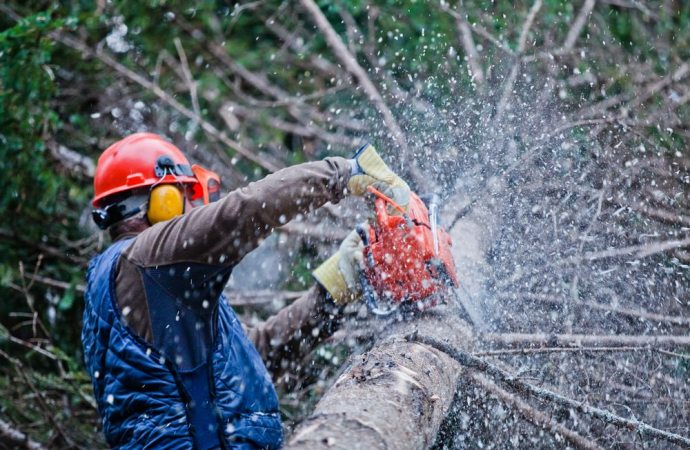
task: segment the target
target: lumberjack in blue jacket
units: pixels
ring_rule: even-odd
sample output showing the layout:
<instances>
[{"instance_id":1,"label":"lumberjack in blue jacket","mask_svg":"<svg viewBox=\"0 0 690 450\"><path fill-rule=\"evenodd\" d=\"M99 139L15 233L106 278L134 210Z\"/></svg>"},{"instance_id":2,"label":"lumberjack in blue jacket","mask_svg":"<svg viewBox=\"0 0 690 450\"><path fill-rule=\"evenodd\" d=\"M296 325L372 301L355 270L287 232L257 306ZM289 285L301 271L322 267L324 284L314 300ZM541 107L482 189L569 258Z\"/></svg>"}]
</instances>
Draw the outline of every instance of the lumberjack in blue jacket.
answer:
<instances>
[{"instance_id":1,"label":"lumberjack in blue jacket","mask_svg":"<svg viewBox=\"0 0 690 450\"><path fill-rule=\"evenodd\" d=\"M134 134L110 146L99 159L95 177L94 220L111 234L114 244L92 260L88 270L82 338L86 366L91 376L107 442L114 448L228 449L279 448L283 440L277 396L265 364L274 374L289 367L289 358L296 359L336 328L338 305L357 298L357 288L344 280L352 280L362 256L356 242L315 272L318 282L305 295L259 326L245 331L221 293L235 264L256 246L272 229L329 201L338 202L348 190L360 196L371 183L392 192L398 202L404 204L408 187L385 166L371 146L362 147L353 161L337 157L287 168L220 198L218 176L189 162L179 149L155 134Z\"/></svg>"}]
</instances>

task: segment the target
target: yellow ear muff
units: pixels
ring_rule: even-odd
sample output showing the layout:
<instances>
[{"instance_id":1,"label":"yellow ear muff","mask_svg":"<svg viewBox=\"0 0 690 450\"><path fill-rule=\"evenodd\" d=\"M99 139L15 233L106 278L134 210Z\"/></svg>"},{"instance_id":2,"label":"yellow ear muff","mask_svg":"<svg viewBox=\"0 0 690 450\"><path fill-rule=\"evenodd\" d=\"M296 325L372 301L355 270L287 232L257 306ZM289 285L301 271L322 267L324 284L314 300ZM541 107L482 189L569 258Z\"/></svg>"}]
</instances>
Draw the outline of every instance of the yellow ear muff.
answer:
<instances>
[{"instance_id":1,"label":"yellow ear muff","mask_svg":"<svg viewBox=\"0 0 690 450\"><path fill-rule=\"evenodd\" d=\"M156 187L152 189L149 195L149 201L147 213L147 218L152 225L156 223L168 220L176 216L181 215L184 211L184 196L180 189L174 185L164 184Z\"/></svg>"}]
</instances>

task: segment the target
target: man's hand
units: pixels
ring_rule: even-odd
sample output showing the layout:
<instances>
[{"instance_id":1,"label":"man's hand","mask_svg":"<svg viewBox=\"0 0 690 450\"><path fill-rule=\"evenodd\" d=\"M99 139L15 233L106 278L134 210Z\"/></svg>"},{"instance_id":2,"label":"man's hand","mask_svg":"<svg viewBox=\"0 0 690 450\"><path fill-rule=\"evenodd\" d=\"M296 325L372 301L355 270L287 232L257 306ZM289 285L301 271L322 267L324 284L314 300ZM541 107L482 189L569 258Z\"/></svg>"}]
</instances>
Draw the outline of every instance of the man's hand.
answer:
<instances>
[{"instance_id":1,"label":"man's hand","mask_svg":"<svg viewBox=\"0 0 690 450\"><path fill-rule=\"evenodd\" d=\"M410 191L409 186L387 166L378 154L373 146L368 144L359 150L352 161L353 165L353 174L348 183L348 188L354 195L361 196L365 195L369 186L374 187L389 197L405 209L409 203Z\"/></svg>"},{"instance_id":2,"label":"man's hand","mask_svg":"<svg viewBox=\"0 0 690 450\"><path fill-rule=\"evenodd\" d=\"M338 251L318 267L312 274L316 279L330 294L336 304L343 305L358 300L361 296L360 274L363 269L363 244L361 238L355 229L342 242ZM366 229L368 229L368 225L365 225Z\"/></svg>"}]
</instances>

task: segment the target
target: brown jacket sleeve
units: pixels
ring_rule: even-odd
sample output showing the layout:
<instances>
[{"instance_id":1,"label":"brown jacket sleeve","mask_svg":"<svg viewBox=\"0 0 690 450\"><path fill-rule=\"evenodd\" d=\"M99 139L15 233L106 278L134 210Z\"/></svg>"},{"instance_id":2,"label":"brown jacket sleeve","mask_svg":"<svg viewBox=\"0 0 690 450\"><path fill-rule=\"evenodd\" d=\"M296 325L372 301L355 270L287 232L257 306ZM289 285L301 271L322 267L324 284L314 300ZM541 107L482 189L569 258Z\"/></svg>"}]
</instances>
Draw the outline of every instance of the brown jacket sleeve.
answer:
<instances>
[{"instance_id":1,"label":"brown jacket sleeve","mask_svg":"<svg viewBox=\"0 0 690 450\"><path fill-rule=\"evenodd\" d=\"M297 215L319 207L329 201L338 202L344 195L351 170L349 161L343 158L335 157L321 161L297 165L281 170L243 188L231 192L215 203L196 208L176 218L153 226L140 233L123 253L118 265L117 281L117 301L126 324L147 341L151 342L153 338L149 310L140 273L141 268L171 265L181 263L199 263L215 267L229 268L255 247L275 227L282 225ZM268 336L268 328L262 335Z\"/></svg>"},{"instance_id":2,"label":"brown jacket sleeve","mask_svg":"<svg viewBox=\"0 0 690 450\"><path fill-rule=\"evenodd\" d=\"M245 331L275 379L279 378L284 373L296 371L303 358L310 353L313 348L336 331L340 326L342 317L341 308L333 304L331 300L326 298L327 292L319 284L314 284L304 295L264 322L252 327L247 327Z\"/></svg>"},{"instance_id":3,"label":"brown jacket sleeve","mask_svg":"<svg viewBox=\"0 0 690 450\"><path fill-rule=\"evenodd\" d=\"M311 211L330 201L337 202L344 197L351 170L349 161L338 156L321 161L302 164L283 169L247 186L231 192L217 202L194 209L176 218L156 225L142 232L127 250L127 258L135 264L144 267L182 262L193 262L223 266L235 265L245 255L256 247L265 236L275 228L286 223L298 214Z\"/></svg>"}]
</instances>

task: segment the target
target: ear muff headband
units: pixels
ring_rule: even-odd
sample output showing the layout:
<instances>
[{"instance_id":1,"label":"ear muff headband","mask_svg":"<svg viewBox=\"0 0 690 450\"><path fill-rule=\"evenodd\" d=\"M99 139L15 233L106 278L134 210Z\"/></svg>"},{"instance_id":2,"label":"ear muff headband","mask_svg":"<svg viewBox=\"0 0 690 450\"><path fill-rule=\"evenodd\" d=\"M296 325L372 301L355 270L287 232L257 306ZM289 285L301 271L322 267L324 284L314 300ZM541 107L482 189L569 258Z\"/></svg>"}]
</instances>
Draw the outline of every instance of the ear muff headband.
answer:
<instances>
[{"instance_id":1,"label":"ear muff headband","mask_svg":"<svg viewBox=\"0 0 690 450\"><path fill-rule=\"evenodd\" d=\"M162 184L152 188L149 195L147 214L147 219L152 225L156 223L168 220L179 215L183 214L185 201L183 193L176 185L166 184Z\"/></svg>"}]
</instances>

